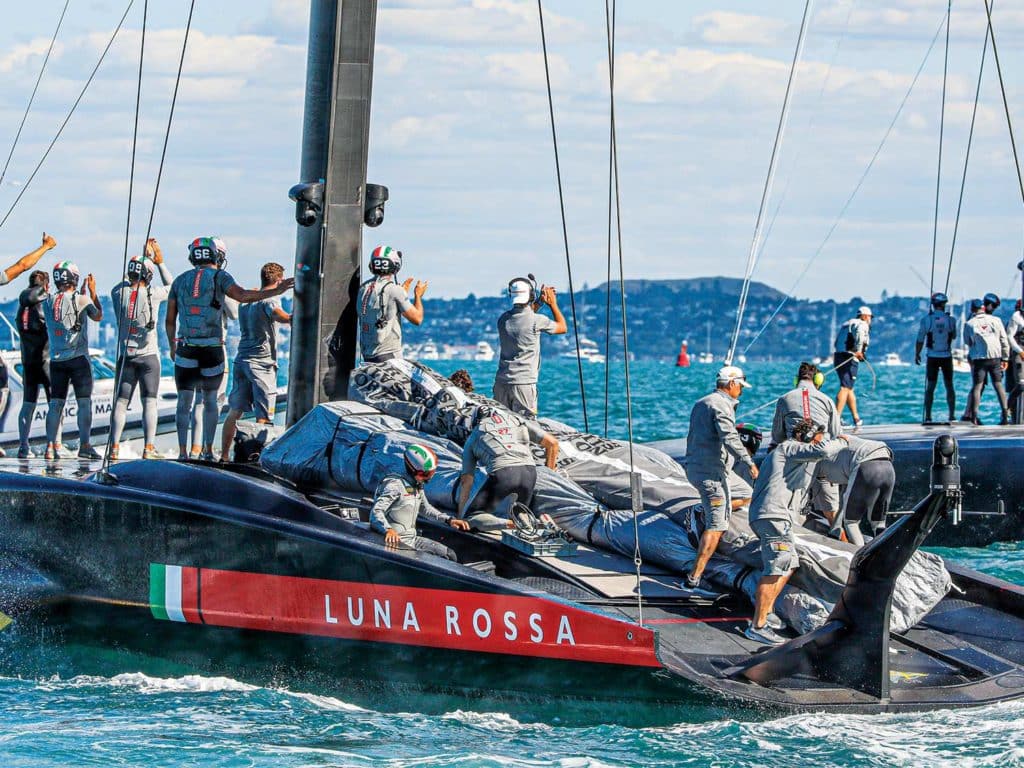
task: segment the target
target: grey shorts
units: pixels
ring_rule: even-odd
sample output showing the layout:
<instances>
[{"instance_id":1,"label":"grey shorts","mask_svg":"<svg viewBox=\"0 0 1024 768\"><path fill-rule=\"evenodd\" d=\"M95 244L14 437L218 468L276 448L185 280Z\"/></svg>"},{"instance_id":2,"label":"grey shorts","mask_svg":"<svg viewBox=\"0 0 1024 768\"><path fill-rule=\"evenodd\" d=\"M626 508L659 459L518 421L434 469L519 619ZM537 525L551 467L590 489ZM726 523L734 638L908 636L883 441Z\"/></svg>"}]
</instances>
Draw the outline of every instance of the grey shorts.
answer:
<instances>
[{"instance_id":1,"label":"grey shorts","mask_svg":"<svg viewBox=\"0 0 1024 768\"><path fill-rule=\"evenodd\" d=\"M788 574L798 567L795 536L793 535L791 522L786 520L764 519L759 519L751 522L751 528L757 535L760 541L760 547L764 576L783 576Z\"/></svg>"},{"instance_id":2,"label":"grey shorts","mask_svg":"<svg viewBox=\"0 0 1024 768\"><path fill-rule=\"evenodd\" d=\"M699 493L704 511L706 530L713 531L727 531L731 510L731 498L728 483L725 478L718 478L695 475L690 478L691 482L695 485Z\"/></svg>"},{"instance_id":3,"label":"grey shorts","mask_svg":"<svg viewBox=\"0 0 1024 768\"><path fill-rule=\"evenodd\" d=\"M493 389L494 399L515 413L531 418L536 418L538 406L537 384L506 384L495 381Z\"/></svg>"},{"instance_id":4,"label":"grey shorts","mask_svg":"<svg viewBox=\"0 0 1024 768\"><path fill-rule=\"evenodd\" d=\"M275 411L277 383L277 366L272 364L265 364L242 360L236 360L233 368L232 379L232 389L229 396L229 407L233 410L245 413L252 412L257 419L272 420Z\"/></svg>"}]
</instances>

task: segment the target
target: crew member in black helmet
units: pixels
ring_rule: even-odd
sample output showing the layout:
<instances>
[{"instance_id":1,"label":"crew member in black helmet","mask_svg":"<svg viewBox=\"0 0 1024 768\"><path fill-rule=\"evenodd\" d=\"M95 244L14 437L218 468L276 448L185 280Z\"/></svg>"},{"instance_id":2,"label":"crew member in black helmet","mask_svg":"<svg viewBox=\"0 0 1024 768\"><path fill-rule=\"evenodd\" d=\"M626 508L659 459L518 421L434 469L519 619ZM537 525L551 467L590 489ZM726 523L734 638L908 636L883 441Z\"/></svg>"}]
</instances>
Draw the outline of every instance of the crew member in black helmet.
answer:
<instances>
[{"instance_id":1,"label":"crew member in black helmet","mask_svg":"<svg viewBox=\"0 0 1024 768\"><path fill-rule=\"evenodd\" d=\"M144 459L160 458L154 444L158 418L157 401L161 371L157 325L160 303L168 299L173 276L165 264L161 248L154 237L147 243L145 256L132 258L127 264L126 277L113 288L112 296L119 332L117 368L118 389L110 423L111 459L118 459L120 439L125 425L128 407L136 388L140 387L140 396L143 412L144 449L142 455ZM152 286L153 270L151 264L160 272L162 285Z\"/></svg>"},{"instance_id":2,"label":"crew member in black helmet","mask_svg":"<svg viewBox=\"0 0 1024 768\"><path fill-rule=\"evenodd\" d=\"M947 310L948 298L945 293L937 292L931 296L931 309L921 321L915 347L915 364L921 365L921 354L923 349L927 351L926 372L926 387L924 401L924 423L932 422L932 409L939 373L942 373L948 409L949 422L955 419L956 397L953 381L952 343L957 336L956 322Z\"/></svg>"},{"instance_id":3,"label":"crew member in black helmet","mask_svg":"<svg viewBox=\"0 0 1024 768\"><path fill-rule=\"evenodd\" d=\"M1012 417L1012 423L1019 424L1024 420L1024 409L1021 402L1024 397L1024 311L1022 311L1022 302L1019 298L1007 329L1008 342L1011 350L1009 365L1007 370L1009 391L1008 395L1009 405Z\"/></svg>"},{"instance_id":4,"label":"crew member in black helmet","mask_svg":"<svg viewBox=\"0 0 1024 768\"><path fill-rule=\"evenodd\" d=\"M427 281L416 281L413 302L408 301L408 292L414 278L407 278L400 286L397 282L397 275L402 265L402 255L400 251L385 245L378 245L371 254L369 269L374 277L360 285L358 297L359 327L359 343L365 362L376 363L402 358L402 334L401 317L418 326L424 321L424 311L422 299L428 287Z\"/></svg>"},{"instance_id":5,"label":"crew member in black helmet","mask_svg":"<svg viewBox=\"0 0 1024 768\"><path fill-rule=\"evenodd\" d=\"M286 278L274 286L263 290L253 290L241 288L223 267L227 258L226 246L218 237L199 237L189 244L189 260L194 268L179 275L172 283L165 322L165 329L170 346L170 354L175 363L175 379L178 391L176 419L180 460L188 459L188 437L191 413L197 387L205 402L201 459L214 461L213 442L219 415L217 396L225 371L222 310L226 296L244 304L280 295L293 288L294 278Z\"/></svg>"},{"instance_id":6,"label":"crew member in black helmet","mask_svg":"<svg viewBox=\"0 0 1024 768\"><path fill-rule=\"evenodd\" d=\"M1000 300L995 294L989 293L981 300L972 300L972 316L965 326L964 340L969 349L969 358L971 362L973 385L969 406L970 420L976 425L980 425L979 413L981 394L986 378L990 379L999 400L1001 411L1001 424L1008 424L1007 396L1003 386L1003 372L1008 366L1010 348L1005 328L999 318L992 313L999 306Z\"/></svg>"},{"instance_id":7,"label":"crew member in black helmet","mask_svg":"<svg viewBox=\"0 0 1024 768\"><path fill-rule=\"evenodd\" d=\"M37 404L39 389L42 388L47 402L50 398L49 346L43 302L49 295L49 274L43 270L34 270L29 277L29 286L19 295L19 306L16 325L19 333L22 365L23 399L19 417L19 458L26 459L31 457L29 438Z\"/></svg>"}]
</instances>

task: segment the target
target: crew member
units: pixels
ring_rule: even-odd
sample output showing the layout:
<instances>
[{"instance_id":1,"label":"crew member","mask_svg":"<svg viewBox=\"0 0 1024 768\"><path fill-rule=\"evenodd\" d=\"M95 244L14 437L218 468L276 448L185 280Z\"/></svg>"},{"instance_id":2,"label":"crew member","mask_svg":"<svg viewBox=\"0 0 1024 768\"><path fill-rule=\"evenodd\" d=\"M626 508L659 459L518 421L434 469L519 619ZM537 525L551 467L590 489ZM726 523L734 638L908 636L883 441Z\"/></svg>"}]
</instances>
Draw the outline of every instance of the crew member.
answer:
<instances>
[{"instance_id":1,"label":"crew member","mask_svg":"<svg viewBox=\"0 0 1024 768\"><path fill-rule=\"evenodd\" d=\"M540 334L562 335L566 333L567 324L558 306L555 289L550 286L543 286L537 298L535 285L532 278L515 278L507 285L512 307L500 316L497 323L500 344L499 361L493 388L494 399L514 412L532 419L536 417L538 410L537 386L540 364ZM551 308L553 319L538 313L541 303Z\"/></svg>"},{"instance_id":2,"label":"crew member","mask_svg":"<svg viewBox=\"0 0 1024 768\"><path fill-rule=\"evenodd\" d=\"M454 530L469 531L469 524L465 521L440 512L426 498L423 487L434 475L438 461L436 455L430 448L417 444L412 444L404 452L405 473L388 475L382 479L376 490L373 504L370 511L370 521L372 529L384 534L385 544L396 548L400 543L418 550L456 561L457 557L451 549L441 543L417 535L416 524L419 515L450 525Z\"/></svg>"},{"instance_id":3,"label":"crew member","mask_svg":"<svg viewBox=\"0 0 1024 768\"><path fill-rule=\"evenodd\" d=\"M845 532L847 541L858 546L864 545L864 540L861 531L861 521L867 520L875 536L886 526L886 517L895 483L895 474L892 451L885 443L849 435L846 444L833 459L822 460L817 466L816 477L834 487L847 486L841 502L837 498L831 509L838 509L838 514L830 517L833 533L837 538L839 529Z\"/></svg>"},{"instance_id":4,"label":"crew member","mask_svg":"<svg viewBox=\"0 0 1024 768\"><path fill-rule=\"evenodd\" d=\"M536 484L537 474L530 443L536 442L545 448L547 468L554 469L557 461L558 440L536 427L530 427L520 416L485 407L478 407L474 429L465 442L463 451L461 484L458 508L461 517L465 518L475 530L491 530L508 527L507 513L517 501L530 507ZM470 494L478 465L486 472L487 479L470 506Z\"/></svg>"},{"instance_id":5,"label":"crew member","mask_svg":"<svg viewBox=\"0 0 1024 768\"><path fill-rule=\"evenodd\" d=\"M452 373L450 379L453 384L464 392L471 393L474 391L474 386L470 373L465 369L458 369Z\"/></svg>"},{"instance_id":6,"label":"crew member","mask_svg":"<svg viewBox=\"0 0 1024 768\"><path fill-rule=\"evenodd\" d=\"M219 238L199 237L189 245L189 260L193 267L173 280L168 301L165 329L170 345L170 355L175 364L175 379L178 391L176 420L179 448L179 460L187 459L189 423L196 389L200 389L204 401L202 459L214 460L212 446L218 419L217 393L223 379L225 364L222 312L225 296L244 304L280 295L293 287L293 278L284 278L275 287L263 290L242 289L223 267L227 256L226 246Z\"/></svg>"},{"instance_id":7,"label":"crew member","mask_svg":"<svg viewBox=\"0 0 1024 768\"><path fill-rule=\"evenodd\" d=\"M47 438L46 459L53 460L60 458L58 447L64 407L70 386L74 388L77 404L77 419L80 441L78 457L88 459L97 459L102 457L91 445L93 373L89 356L88 329L89 320L100 321L103 315L101 304L96 292L95 281L92 274L87 275L86 282L89 298L77 292L80 275L78 267L70 261L62 261L55 265L52 275L56 293L46 298L43 303L48 335L50 360L51 394L46 423Z\"/></svg>"},{"instance_id":8,"label":"crew member","mask_svg":"<svg viewBox=\"0 0 1024 768\"><path fill-rule=\"evenodd\" d=\"M50 235L44 232L42 236L42 242L40 246L19 259L14 264L0 272L0 285L5 285L11 282L25 272L33 268L39 261L44 254L56 247L57 241Z\"/></svg>"},{"instance_id":9,"label":"crew member","mask_svg":"<svg viewBox=\"0 0 1024 768\"><path fill-rule=\"evenodd\" d=\"M836 405L831 398L819 391L824 382L824 376L816 365L808 362L800 362L794 382L794 388L780 397L776 404L771 433L772 447L787 439L796 423L803 419L808 418L825 426L828 438L836 438L843 432Z\"/></svg>"},{"instance_id":10,"label":"crew member","mask_svg":"<svg viewBox=\"0 0 1024 768\"><path fill-rule=\"evenodd\" d=\"M45 313L43 303L49 295L49 274L43 270L34 270L29 277L29 287L21 291L16 325L19 333L22 365L23 400L19 416L19 442L18 459L31 458L29 439L37 405L39 389L43 390L46 400L50 399L49 345Z\"/></svg>"},{"instance_id":11,"label":"crew member","mask_svg":"<svg viewBox=\"0 0 1024 768\"><path fill-rule=\"evenodd\" d=\"M1002 383L1003 372L1008 366L1010 347L1005 327L998 317L986 311L986 307L993 309L999 305L999 298L994 294L989 293L981 300L972 300L972 316L966 324L964 331L964 341L969 350L968 356L971 364L973 385L969 406L970 422L980 426L979 414L982 390L987 376L991 381L1002 409L1000 424L1008 424L1007 396Z\"/></svg>"},{"instance_id":12,"label":"crew member","mask_svg":"<svg viewBox=\"0 0 1024 768\"><path fill-rule=\"evenodd\" d=\"M924 423L930 423L932 419L932 409L939 373L942 373L950 422L955 419L956 397L953 381L952 343L957 336L956 322L947 310L948 298L943 292L937 292L931 295L931 309L921 321L915 347L915 364L920 365L922 349L927 349L926 378L926 386L924 402Z\"/></svg>"},{"instance_id":13,"label":"crew member","mask_svg":"<svg viewBox=\"0 0 1024 768\"><path fill-rule=\"evenodd\" d=\"M870 325L872 321L872 310L866 306L861 306L856 317L849 320L841 326L835 341L833 365L841 383L836 402L840 419L848 403L855 427L864 424L859 416L854 389L859 362L865 360L866 351L870 342Z\"/></svg>"},{"instance_id":14,"label":"crew member","mask_svg":"<svg viewBox=\"0 0 1024 768\"><path fill-rule=\"evenodd\" d=\"M221 461L228 461L238 419L246 412L254 411L257 423L271 423L275 412L278 370L276 341L276 324L289 324L292 318L282 307L279 298L275 297L247 304L239 308L240 339L232 373L232 388L229 398L230 411L223 426ZM279 264L271 262L261 268L261 285L264 290L275 288L284 277L284 268Z\"/></svg>"},{"instance_id":15,"label":"crew member","mask_svg":"<svg viewBox=\"0 0 1024 768\"><path fill-rule=\"evenodd\" d=\"M190 459L199 459L202 453L201 444L205 410L203 397L196 397L190 419L190 433L192 437L189 455ZM225 295L221 314L222 326L221 346L226 361L227 357L227 343L229 324L239 320L239 303ZM218 416L226 402L227 392L227 376L224 376L217 391L216 406Z\"/></svg>"},{"instance_id":16,"label":"crew member","mask_svg":"<svg viewBox=\"0 0 1024 768\"><path fill-rule=\"evenodd\" d=\"M397 275L402 265L402 252L388 246L380 245L372 251L369 268L374 277L360 285L358 296L359 324L359 341L364 361L371 363L377 363L402 357L402 334L401 317L419 327L424 318L423 298L428 286L427 281L416 281L413 302L408 301L408 290L414 278L407 278L401 286L397 282Z\"/></svg>"},{"instance_id":17,"label":"crew member","mask_svg":"<svg viewBox=\"0 0 1024 768\"><path fill-rule=\"evenodd\" d=\"M744 389L751 387L740 368L726 365L718 371L715 391L695 402L691 412L687 443L686 469L687 477L699 492L705 515L705 529L701 536L693 569L686 577L686 586L692 589L697 588L707 563L715 551L723 533L727 528L732 505L729 489L729 473L734 463L747 465L747 472L755 480L758 476L758 470L737 432L735 421L735 407Z\"/></svg>"},{"instance_id":18,"label":"crew member","mask_svg":"<svg viewBox=\"0 0 1024 768\"><path fill-rule=\"evenodd\" d=\"M1012 423L1017 424L1024 423L1024 409L1021 404L1024 399L1024 311L1022 311L1022 301L1018 299L1014 311L1007 329L1007 334L1011 352L1009 364L1007 369L1008 383L1008 402L1012 417Z\"/></svg>"},{"instance_id":19,"label":"crew member","mask_svg":"<svg viewBox=\"0 0 1024 768\"><path fill-rule=\"evenodd\" d=\"M110 422L111 459L118 459L120 439L126 422L128 408L136 388L139 387L143 416L144 448L143 459L161 458L154 445L158 418L157 402L161 372L159 341L157 327L160 303L168 299L173 276L165 264L161 248L154 237L147 242L145 257L133 257L128 263L126 278L113 288L112 295L119 330L117 373L118 391ZM153 272L150 263L156 266L163 285L152 286Z\"/></svg>"},{"instance_id":20,"label":"crew member","mask_svg":"<svg viewBox=\"0 0 1024 768\"><path fill-rule=\"evenodd\" d=\"M749 639L772 645L785 642L767 623L777 598L798 564L793 528L798 524L797 516L805 505L813 477L815 464L822 459L834 458L845 444L846 435L836 440L825 440L826 432L824 425L815 424L811 419L803 419L794 426L789 439L781 443L765 458L754 484L749 516L751 528L759 538L764 572L756 588L754 614L744 633Z\"/></svg>"}]
</instances>

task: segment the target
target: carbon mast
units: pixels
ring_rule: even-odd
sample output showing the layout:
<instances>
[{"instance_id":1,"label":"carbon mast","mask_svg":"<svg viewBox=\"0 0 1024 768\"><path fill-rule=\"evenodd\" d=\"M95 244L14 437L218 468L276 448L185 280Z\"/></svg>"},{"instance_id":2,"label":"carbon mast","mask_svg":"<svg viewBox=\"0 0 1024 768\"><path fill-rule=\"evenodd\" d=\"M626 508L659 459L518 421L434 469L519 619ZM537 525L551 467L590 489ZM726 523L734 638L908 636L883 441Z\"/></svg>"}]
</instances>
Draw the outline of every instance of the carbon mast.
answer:
<instances>
[{"instance_id":1,"label":"carbon mast","mask_svg":"<svg viewBox=\"0 0 1024 768\"><path fill-rule=\"evenodd\" d=\"M355 298L360 279L361 243L363 219L380 214L369 223L380 224L386 188L366 184L373 60L378 0L311 0L301 164L301 183L291 190L298 225L295 267L296 280L289 371L288 425L293 424L318 403L345 398L350 373L355 363L356 316Z\"/></svg>"}]
</instances>

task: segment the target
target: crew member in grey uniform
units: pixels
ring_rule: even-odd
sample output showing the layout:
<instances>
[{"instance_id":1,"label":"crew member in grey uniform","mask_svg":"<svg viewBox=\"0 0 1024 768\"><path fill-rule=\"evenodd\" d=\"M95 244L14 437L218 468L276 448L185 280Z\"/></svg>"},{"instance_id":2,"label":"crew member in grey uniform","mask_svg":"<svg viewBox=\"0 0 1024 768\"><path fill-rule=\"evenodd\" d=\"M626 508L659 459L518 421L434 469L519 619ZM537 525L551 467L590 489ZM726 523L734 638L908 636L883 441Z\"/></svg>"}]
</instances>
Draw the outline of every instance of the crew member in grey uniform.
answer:
<instances>
[{"instance_id":1,"label":"crew member in grey uniform","mask_svg":"<svg viewBox=\"0 0 1024 768\"><path fill-rule=\"evenodd\" d=\"M839 378L840 386L836 402L838 414L841 419L845 407L849 404L854 426L861 426L863 422L859 415L854 389L859 363L866 359L866 351L870 343L870 326L873 317L872 310L866 306L861 306L856 317L845 322L840 328L835 340L833 361L834 369Z\"/></svg>"},{"instance_id":2,"label":"crew member in grey uniform","mask_svg":"<svg viewBox=\"0 0 1024 768\"><path fill-rule=\"evenodd\" d=\"M228 461L238 419L246 412L253 412L258 423L272 423L275 413L278 370L276 340L276 324L290 324L291 317L282 307L279 298L275 297L247 304L239 309L240 339L232 373L232 388L229 398L230 411L223 427L221 461ZM261 285L264 290L276 287L285 275L283 265L271 262L261 267Z\"/></svg>"},{"instance_id":3,"label":"crew member in grey uniform","mask_svg":"<svg viewBox=\"0 0 1024 768\"><path fill-rule=\"evenodd\" d=\"M474 530L496 530L508 527L510 513L516 501L530 507L538 477L530 443L535 442L545 448L547 466L553 470L557 461L558 443L554 437L544 432L533 422L527 422L517 415L482 406L478 409L474 428L464 444L460 493L458 507L460 516L468 521ZM486 472L487 480L471 501L470 496L477 466Z\"/></svg>"},{"instance_id":4,"label":"crew member in grey uniform","mask_svg":"<svg viewBox=\"0 0 1024 768\"><path fill-rule=\"evenodd\" d=\"M1001 424L1008 424L1007 396L1003 386L1003 372L1008 366L1010 347L1006 331L1001 320L996 316L987 312L986 307L996 308L999 303L998 297L991 293L985 295L983 300L972 300L972 315L964 328L964 341L968 348L968 356L971 364L973 384L969 404L969 420L976 425L980 425L979 412L982 389L988 376L999 400L1001 411Z\"/></svg>"},{"instance_id":5,"label":"crew member in grey uniform","mask_svg":"<svg viewBox=\"0 0 1024 768\"><path fill-rule=\"evenodd\" d=\"M0 285L5 285L11 282L25 272L33 268L46 253L57 246L57 241L50 235L44 232L42 236L42 242L40 246L19 259L13 264L0 272Z\"/></svg>"},{"instance_id":6,"label":"crew member in grey uniform","mask_svg":"<svg viewBox=\"0 0 1024 768\"><path fill-rule=\"evenodd\" d=\"M156 240L151 238L146 247L146 257L132 257L127 266L127 277L112 289L112 298L119 330L117 371L118 391L110 422L111 459L119 458L119 446L132 396L139 385L143 416L144 446L143 459L161 458L154 445L158 418L157 400L161 375L160 353L157 326L160 303L168 299L173 276L165 264L161 248ZM150 262L158 268L163 286L152 286L153 273Z\"/></svg>"},{"instance_id":7,"label":"crew member in grey uniform","mask_svg":"<svg viewBox=\"0 0 1024 768\"><path fill-rule=\"evenodd\" d=\"M686 577L686 586L692 589L697 588L706 565L715 551L723 533L727 529L733 502L729 490L729 474L734 463L747 464L747 473L755 480L758 476L758 470L736 430L735 408L743 389L751 387L740 368L726 365L717 374L715 390L695 403L691 412L687 440L686 473L689 480L699 492L705 517L705 529L701 536L693 569Z\"/></svg>"},{"instance_id":8,"label":"crew member in grey uniform","mask_svg":"<svg viewBox=\"0 0 1024 768\"><path fill-rule=\"evenodd\" d=\"M915 364L920 365L922 349L927 350L926 377L926 387L924 401L924 423L930 423L932 419L932 409L939 372L942 372L950 423L955 419L956 397L953 381L952 343L957 336L956 322L947 310L948 298L943 292L936 292L931 297L931 310L921 321L915 347Z\"/></svg>"},{"instance_id":9,"label":"crew member in grey uniform","mask_svg":"<svg viewBox=\"0 0 1024 768\"><path fill-rule=\"evenodd\" d=\"M94 276L90 273L86 279L89 299L76 291L81 276L77 266L68 260L56 264L52 272L56 293L44 300L50 355L51 397L46 421L47 439L46 459L53 460L60 458L58 450L59 434L64 408L70 386L74 388L77 404L77 420L80 440L79 457L89 459L102 458L91 444L93 373L89 356L88 329L89 319L100 321L103 315L101 304L96 292Z\"/></svg>"},{"instance_id":10,"label":"crew member in grey uniform","mask_svg":"<svg viewBox=\"0 0 1024 768\"><path fill-rule=\"evenodd\" d=\"M1011 352L1009 364L1007 369L1008 383L1008 402L1011 414L1011 423L1018 424L1024 423L1024 408L1021 403L1024 398L1024 311L1022 311L1022 302L1019 298L1007 329L1008 342Z\"/></svg>"},{"instance_id":11,"label":"crew member in grey uniform","mask_svg":"<svg viewBox=\"0 0 1024 768\"><path fill-rule=\"evenodd\" d=\"M451 549L441 543L417 535L416 524L419 515L450 525L455 530L469 531L469 524L465 521L443 513L432 506L426 497L423 487L433 476L437 467L437 457L429 447L413 444L406 448L404 455L405 475L394 474L384 477L378 485L370 512L370 523L373 530L384 534L385 544L395 548L400 544L454 561L458 559Z\"/></svg>"},{"instance_id":12,"label":"crew member in grey uniform","mask_svg":"<svg viewBox=\"0 0 1024 768\"><path fill-rule=\"evenodd\" d=\"M402 317L418 327L424 320L424 311L422 299L428 287L427 281L416 281L413 302L408 301L408 290L414 278L407 278L401 286L397 282L397 275L402 265L402 252L388 246L380 245L372 251L369 268L375 276L361 285L358 292L359 332L359 344L365 362L376 363L402 358Z\"/></svg>"},{"instance_id":13,"label":"crew member in grey uniform","mask_svg":"<svg viewBox=\"0 0 1024 768\"><path fill-rule=\"evenodd\" d=\"M176 418L180 460L188 459L188 435L195 392L198 387L204 400L202 459L214 461L213 441L218 420L217 393L223 379L225 367L222 309L226 296L244 304L280 295L293 287L294 279L286 278L273 288L264 290L251 290L240 287L229 273L223 269L227 256L226 246L219 238L199 237L189 245L189 260L193 268L178 276L172 283L165 322L171 357L175 364L175 379L178 391Z\"/></svg>"},{"instance_id":14,"label":"crew member in grey uniform","mask_svg":"<svg viewBox=\"0 0 1024 768\"><path fill-rule=\"evenodd\" d=\"M832 501L830 508L839 510L833 521L831 534L839 539L839 529L845 532L847 541L858 546L864 545L864 540L861 531L861 521L867 520L874 536L885 528L887 515L895 482L895 474L892 451L885 443L850 435L846 437L848 444L840 450L836 457L818 462L816 473L817 479L826 481L825 488L846 487L841 502L837 495Z\"/></svg>"},{"instance_id":15,"label":"crew member in grey uniform","mask_svg":"<svg viewBox=\"0 0 1024 768\"><path fill-rule=\"evenodd\" d=\"M749 516L750 526L759 539L764 572L756 588L754 614L743 633L750 639L769 645L785 642L767 622L776 600L798 564L793 527L799 524L798 516L805 506L817 462L835 457L846 444L846 435L834 440L825 440L825 428L806 418L794 426L791 436L768 454L761 466L761 471L754 484Z\"/></svg>"},{"instance_id":16,"label":"crew member in grey uniform","mask_svg":"<svg viewBox=\"0 0 1024 768\"><path fill-rule=\"evenodd\" d=\"M540 366L540 334L562 335L566 333L567 324L558 305L554 287L542 286L539 298L536 294L536 284L531 278L516 278L509 282L508 291L513 307L500 316L497 323L500 344L499 361L493 388L494 399L514 412L532 419L536 417L538 410L537 384ZM553 319L538 313L541 304L547 305L552 311Z\"/></svg>"}]
</instances>

